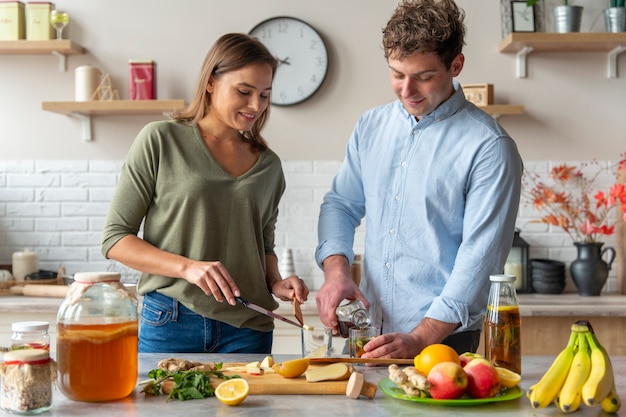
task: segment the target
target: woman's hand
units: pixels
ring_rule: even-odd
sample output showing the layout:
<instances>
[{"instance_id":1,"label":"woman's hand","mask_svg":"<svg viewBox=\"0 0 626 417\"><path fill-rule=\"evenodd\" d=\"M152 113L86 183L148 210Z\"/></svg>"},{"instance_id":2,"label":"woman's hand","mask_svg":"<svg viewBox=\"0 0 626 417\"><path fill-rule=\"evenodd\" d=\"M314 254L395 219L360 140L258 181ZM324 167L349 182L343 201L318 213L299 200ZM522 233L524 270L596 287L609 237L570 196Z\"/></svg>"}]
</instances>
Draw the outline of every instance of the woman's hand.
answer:
<instances>
[{"instance_id":1,"label":"woman's hand","mask_svg":"<svg viewBox=\"0 0 626 417\"><path fill-rule=\"evenodd\" d=\"M197 286L201 289L208 295L212 295L217 302L223 302L225 298L230 305L236 305L235 297L240 296L240 291L225 266L219 261L204 262L196 261L192 261L184 270L183 278L187 281Z\"/></svg>"},{"instance_id":2,"label":"woman's hand","mask_svg":"<svg viewBox=\"0 0 626 417\"><path fill-rule=\"evenodd\" d=\"M127 235L118 241L109 251L107 257L116 260L133 269L147 273L182 279L201 288L207 295L211 295L219 302L223 302L225 298L231 306L236 304L235 296L240 296L240 292L233 279L223 264L217 260L208 262L192 260L188 258L162 250L134 235Z\"/></svg>"},{"instance_id":3,"label":"woman's hand","mask_svg":"<svg viewBox=\"0 0 626 417\"><path fill-rule=\"evenodd\" d=\"M274 282L272 285L271 291L275 296L284 301L291 301L295 298L301 304L305 302L308 298L309 290L305 282L296 275L292 275L284 279Z\"/></svg>"}]
</instances>

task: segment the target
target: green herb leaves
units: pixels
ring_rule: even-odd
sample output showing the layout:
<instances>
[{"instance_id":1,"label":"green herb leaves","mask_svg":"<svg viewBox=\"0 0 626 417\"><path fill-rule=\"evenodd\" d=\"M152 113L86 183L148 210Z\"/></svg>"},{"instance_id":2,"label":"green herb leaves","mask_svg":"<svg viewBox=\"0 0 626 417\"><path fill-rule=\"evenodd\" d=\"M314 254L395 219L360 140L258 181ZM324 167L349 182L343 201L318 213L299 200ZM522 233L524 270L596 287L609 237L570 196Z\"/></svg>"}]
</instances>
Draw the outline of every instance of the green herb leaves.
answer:
<instances>
[{"instance_id":1,"label":"green herb leaves","mask_svg":"<svg viewBox=\"0 0 626 417\"><path fill-rule=\"evenodd\" d=\"M147 382L142 391L149 395L161 395L162 391L162 386L165 381L172 380L173 386L166 401L173 399L177 399L183 401L193 399L200 399L214 396L214 390L211 385L211 376L226 380L240 377L235 375L231 377L224 375L220 370L223 364L219 363L214 371L186 370L188 371L169 371L161 369L153 369L147 374L152 380Z\"/></svg>"}]
</instances>

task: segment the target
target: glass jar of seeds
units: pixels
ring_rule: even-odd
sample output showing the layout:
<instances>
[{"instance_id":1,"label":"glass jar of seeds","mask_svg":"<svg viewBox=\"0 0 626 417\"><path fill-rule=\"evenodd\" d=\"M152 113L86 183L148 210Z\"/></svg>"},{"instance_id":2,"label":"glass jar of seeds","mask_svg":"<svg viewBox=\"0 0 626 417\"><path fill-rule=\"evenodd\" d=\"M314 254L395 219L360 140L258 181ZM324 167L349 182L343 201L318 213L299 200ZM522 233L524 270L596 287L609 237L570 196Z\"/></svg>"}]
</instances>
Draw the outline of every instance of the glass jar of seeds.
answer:
<instances>
[{"instance_id":1,"label":"glass jar of seeds","mask_svg":"<svg viewBox=\"0 0 626 417\"><path fill-rule=\"evenodd\" d=\"M18 350L6 352L0 367L0 408L10 413L29 415L42 413L50 408L52 404L52 384L57 375L56 363L50 358L48 350L36 349Z\"/></svg>"}]
</instances>

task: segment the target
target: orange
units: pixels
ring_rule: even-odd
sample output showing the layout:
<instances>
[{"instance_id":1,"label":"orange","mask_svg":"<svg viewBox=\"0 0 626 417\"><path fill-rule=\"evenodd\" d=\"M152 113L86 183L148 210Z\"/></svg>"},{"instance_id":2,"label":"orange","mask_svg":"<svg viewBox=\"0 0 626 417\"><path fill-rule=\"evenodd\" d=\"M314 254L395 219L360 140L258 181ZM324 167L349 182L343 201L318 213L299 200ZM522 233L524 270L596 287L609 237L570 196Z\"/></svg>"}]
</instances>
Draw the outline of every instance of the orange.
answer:
<instances>
[{"instance_id":1,"label":"orange","mask_svg":"<svg viewBox=\"0 0 626 417\"><path fill-rule=\"evenodd\" d=\"M244 378L234 378L233 379L227 380L218 385L214 392L217 399L224 404L231 406L235 406L241 404L247 397L249 390L249 384Z\"/></svg>"},{"instance_id":2,"label":"orange","mask_svg":"<svg viewBox=\"0 0 626 417\"><path fill-rule=\"evenodd\" d=\"M427 376L431 369L437 364L443 362L454 362L460 365L460 361L459 356L455 350L448 345L440 344L431 344L423 349L414 359L414 365L417 371L422 375Z\"/></svg>"}]
</instances>

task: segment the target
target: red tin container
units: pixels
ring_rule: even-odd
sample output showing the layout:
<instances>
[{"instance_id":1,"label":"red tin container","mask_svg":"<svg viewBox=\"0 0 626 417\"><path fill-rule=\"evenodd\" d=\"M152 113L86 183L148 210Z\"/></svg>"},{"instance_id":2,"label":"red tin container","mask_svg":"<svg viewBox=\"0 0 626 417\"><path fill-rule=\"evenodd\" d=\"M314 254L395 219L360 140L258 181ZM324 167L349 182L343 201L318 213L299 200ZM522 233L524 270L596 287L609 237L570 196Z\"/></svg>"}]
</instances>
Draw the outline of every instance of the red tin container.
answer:
<instances>
[{"instance_id":1,"label":"red tin container","mask_svg":"<svg viewBox=\"0 0 626 417\"><path fill-rule=\"evenodd\" d=\"M129 100L151 100L156 99L156 78L155 63L150 60L129 60Z\"/></svg>"}]
</instances>

